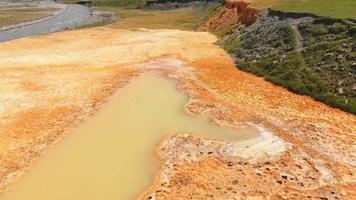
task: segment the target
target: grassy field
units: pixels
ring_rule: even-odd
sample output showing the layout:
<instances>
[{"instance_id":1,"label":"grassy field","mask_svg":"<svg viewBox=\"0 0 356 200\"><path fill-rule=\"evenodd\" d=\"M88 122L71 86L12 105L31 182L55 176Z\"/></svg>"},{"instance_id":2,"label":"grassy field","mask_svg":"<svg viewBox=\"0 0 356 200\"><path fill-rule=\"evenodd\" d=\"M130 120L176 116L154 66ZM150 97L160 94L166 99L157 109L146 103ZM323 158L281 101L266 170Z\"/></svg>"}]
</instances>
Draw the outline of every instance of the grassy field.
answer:
<instances>
[{"instance_id":1,"label":"grassy field","mask_svg":"<svg viewBox=\"0 0 356 200\"><path fill-rule=\"evenodd\" d=\"M109 25L110 27L124 29L135 29L139 28L156 29L169 29L192 30L196 30L209 16L210 10L215 8L220 4L210 4L205 6L194 8L184 8L164 11L156 10L130 9L126 9L121 7L105 6L99 6L93 7L94 10L103 11L109 12L113 14L116 19L114 22Z\"/></svg>"},{"instance_id":2,"label":"grassy field","mask_svg":"<svg viewBox=\"0 0 356 200\"><path fill-rule=\"evenodd\" d=\"M251 0L251 2L254 7L261 8L271 7L272 9L289 12L306 13L313 13L322 16L337 18L351 18L356 19L356 0Z\"/></svg>"},{"instance_id":3,"label":"grassy field","mask_svg":"<svg viewBox=\"0 0 356 200\"><path fill-rule=\"evenodd\" d=\"M277 5L283 2L283 0L250 0L251 6L259 9L269 8L273 6L273 5Z\"/></svg>"},{"instance_id":4,"label":"grassy field","mask_svg":"<svg viewBox=\"0 0 356 200\"><path fill-rule=\"evenodd\" d=\"M6 26L35 20L51 15L55 10L56 9L42 8L36 8L30 7L28 8L8 8L0 9L0 26Z\"/></svg>"},{"instance_id":5,"label":"grassy field","mask_svg":"<svg viewBox=\"0 0 356 200\"><path fill-rule=\"evenodd\" d=\"M337 18L351 18L356 19L356 10L355 12L356 4L356 0L250 0L252 6L260 9L263 8L271 8L277 10L290 12L305 13L313 13L322 16ZM103 6L117 6L131 8L139 8L145 6L145 0L92 0L94 5ZM60 2L67 3L75 3L80 0L59 0Z\"/></svg>"},{"instance_id":6,"label":"grassy field","mask_svg":"<svg viewBox=\"0 0 356 200\"><path fill-rule=\"evenodd\" d=\"M356 0L314 0L298 1L294 0L294 1L289 0L274 6L271 8L278 10L292 12L301 12L314 13L321 16L326 16L336 18L351 18L356 19Z\"/></svg>"},{"instance_id":7,"label":"grassy field","mask_svg":"<svg viewBox=\"0 0 356 200\"><path fill-rule=\"evenodd\" d=\"M156 11L134 10L122 10L117 13L117 15L120 19L115 23L111 25L112 27L124 29L146 28L151 29L174 29L191 30L195 28L195 24L194 22L197 18L195 9L182 9L166 11Z\"/></svg>"},{"instance_id":8,"label":"grassy field","mask_svg":"<svg viewBox=\"0 0 356 200\"><path fill-rule=\"evenodd\" d=\"M102 6L109 7L107 6L113 7L117 7L130 8L135 9L144 7L146 1L144 0L91 0L94 6ZM80 1L81 0L57 0L58 2L70 4L76 3Z\"/></svg>"}]
</instances>

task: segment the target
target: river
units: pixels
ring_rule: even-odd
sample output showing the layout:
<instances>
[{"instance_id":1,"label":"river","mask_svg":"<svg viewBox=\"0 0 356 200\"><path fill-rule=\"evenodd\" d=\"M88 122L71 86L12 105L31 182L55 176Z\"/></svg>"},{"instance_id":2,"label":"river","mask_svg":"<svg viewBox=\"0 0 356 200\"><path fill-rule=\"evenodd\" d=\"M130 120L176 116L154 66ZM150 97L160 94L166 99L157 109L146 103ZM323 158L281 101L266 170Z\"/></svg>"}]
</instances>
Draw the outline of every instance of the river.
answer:
<instances>
[{"instance_id":1,"label":"river","mask_svg":"<svg viewBox=\"0 0 356 200\"><path fill-rule=\"evenodd\" d=\"M49 33L63 30L75 27L87 21L91 17L91 13L88 7L82 5L74 4L70 4L66 6L64 11L57 15L47 20L41 21L37 23L31 24L16 28L8 30L2 31L0 33L0 42L17 39L19 38L36 35Z\"/></svg>"}]
</instances>

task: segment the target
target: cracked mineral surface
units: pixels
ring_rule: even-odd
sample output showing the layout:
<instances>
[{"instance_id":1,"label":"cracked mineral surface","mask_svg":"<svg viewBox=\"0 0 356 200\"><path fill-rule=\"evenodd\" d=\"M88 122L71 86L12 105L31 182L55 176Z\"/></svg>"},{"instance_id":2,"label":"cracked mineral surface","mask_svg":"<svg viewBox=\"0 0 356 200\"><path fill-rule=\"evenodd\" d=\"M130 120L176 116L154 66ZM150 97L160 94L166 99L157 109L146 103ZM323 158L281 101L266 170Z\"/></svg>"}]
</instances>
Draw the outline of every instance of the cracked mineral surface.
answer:
<instances>
[{"instance_id":1,"label":"cracked mineral surface","mask_svg":"<svg viewBox=\"0 0 356 200\"><path fill-rule=\"evenodd\" d=\"M355 197L355 153L356 116L331 108L308 97L295 94L265 81L261 78L238 70L225 51L214 44L216 37L208 33L171 30L119 30L108 28L92 28L27 38L0 44L0 189L5 191L25 174L48 149L55 148L57 142L65 138L81 123L98 111L120 87L124 87L132 78L144 73L153 72L160 73L168 79L176 81L178 89L189 97L185 106L186 113L196 116L208 114L213 122L224 127L239 127L254 126L258 131L260 136L241 141L221 141L208 139L183 133L163 138L156 151L160 164L152 185L137 198L142 199L340 199L351 199Z\"/></svg>"}]
</instances>

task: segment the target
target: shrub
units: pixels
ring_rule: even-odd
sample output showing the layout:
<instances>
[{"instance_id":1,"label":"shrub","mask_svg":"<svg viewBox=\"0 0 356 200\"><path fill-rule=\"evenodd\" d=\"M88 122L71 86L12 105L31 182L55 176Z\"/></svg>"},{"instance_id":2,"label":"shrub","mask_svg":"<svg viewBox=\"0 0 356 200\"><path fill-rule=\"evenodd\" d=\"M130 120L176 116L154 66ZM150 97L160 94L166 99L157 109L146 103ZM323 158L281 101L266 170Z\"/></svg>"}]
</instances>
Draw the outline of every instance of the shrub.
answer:
<instances>
[{"instance_id":1,"label":"shrub","mask_svg":"<svg viewBox=\"0 0 356 200\"><path fill-rule=\"evenodd\" d=\"M328 29L323 25L322 24L318 24L313 26L312 26L310 30L312 35L315 36L319 36L324 35L328 33Z\"/></svg>"},{"instance_id":2,"label":"shrub","mask_svg":"<svg viewBox=\"0 0 356 200\"><path fill-rule=\"evenodd\" d=\"M328 27L329 31L329 33L336 34L340 34L338 33L345 32L347 30L347 26L340 23L336 23Z\"/></svg>"},{"instance_id":3,"label":"shrub","mask_svg":"<svg viewBox=\"0 0 356 200\"><path fill-rule=\"evenodd\" d=\"M223 47L235 56L237 61L237 66L242 70L256 74L275 84L282 86L293 92L304 95L310 96L331 106L336 107L348 112L356 113L356 101L350 90L350 84L352 77L350 66L354 59L354 54L352 48L354 48L353 40L350 36L356 37L356 26L351 27L341 21L326 20L327 23L318 22L305 22L298 25L298 29L301 33L303 39L304 49L300 52L294 50L296 43L296 33L289 24L284 24L280 23L274 26L265 26L247 27L243 30L234 32L233 37L227 37L223 38ZM339 80L342 80L349 85L343 85L344 90L344 94L339 94L337 89ZM341 54L343 63L337 59Z\"/></svg>"},{"instance_id":4,"label":"shrub","mask_svg":"<svg viewBox=\"0 0 356 200\"><path fill-rule=\"evenodd\" d=\"M352 37L356 37L356 26L352 26L348 31L348 35L350 35Z\"/></svg>"},{"instance_id":5,"label":"shrub","mask_svg":"<svg viewBox=\"0 0 356 200\"><path fill-rule=\"evenodd\" d=\"M290 50L294 49L296 42L296 34L294 30L290 26L286 26L283 28L284 34L283 36L284 40L284 45L285 43L288 47L288 50Z\"/></svg>"}]
</instances>

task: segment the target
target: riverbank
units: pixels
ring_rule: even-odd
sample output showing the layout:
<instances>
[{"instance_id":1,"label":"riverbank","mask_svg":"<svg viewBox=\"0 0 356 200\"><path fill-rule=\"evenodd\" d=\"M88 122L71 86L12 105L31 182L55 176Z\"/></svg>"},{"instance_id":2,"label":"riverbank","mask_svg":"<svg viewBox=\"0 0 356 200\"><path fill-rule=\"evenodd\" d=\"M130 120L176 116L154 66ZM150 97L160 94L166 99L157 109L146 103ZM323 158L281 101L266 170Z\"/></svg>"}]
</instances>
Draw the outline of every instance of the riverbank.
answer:
<instances>
[{"instance_id":1,"label":"riverbank","mask_svg":"<svg viewBox=\"0 0 356 200\"><path fill-rule=\"evenodd\" d=\"M50 16L38 19L31 21L27 21L24 23L16 24L0 28L0 42L5 41L12 40L28 36L30 36L49 33L58 31L62 31L66 29L72 29L86 24L91 18L91 11L87 7L80 5L69 5L59 4L52 2L44 1L48 4L43 3L40 5L50 7L56 7L60 8L59 11ZM38 14L38 11L34 12ZM20 12L19 10L15 12Z\"/></svg>"},{"instance_id":2,"label":"riverbank","mask_svg":"<svg viewBox=\"0 0 356 200\"><path fill-rule=\"evenodd\" d=\"M52 1L48 0L42 1L30 1L22 2L6 1L0 3L0 9L1 12L0 17L0 31L3 31L35 23L46 20L62 12L66 8L64 4L57 4Z\"/></svg>"},{"instance_id":3,"label":"riverbank","mask_svg":"<svg viewBox=\"0 0 356 200\"><path fill-rule=\"evenodd\" d=\"M256 197L257 198L279 197L302 199L309 196L313 197L348 199L353 195L355 166L352 155L352 143L355 139L356 116L326 106L308 97L295 94L255 76L238 70L234 63L224 50L214 44L218 38L208 33L171 30L120 30L109 28L94 28L57 33L2 43L0 47L1 85L3 85L0 97L1 105L0 163L2 167L0 172L1 188L4 189L30 169L34 162L55 144L68 134L80 123L96 113L117 89L127 84L130 79L141 73L157 71L169 78L178 81L178 88L190 97L185 107L187 112L193 115L209 114L214 122L223 126L241 126L252 124L264 127L268 132L290 144L291 148L268 157L264 153L260 159L250 159L248 152L262 152L252 144L246 146L230 143L209 142L202 139L183 136L173 137L162 143L157 152L161 158L162 164L161 171L157 174L155 184L141 198L174 199L194 197L195 199L234 198ZM178 159L173 159L174 152L182 148L188 153ZM200 148L210 149L206 154ZM276 153L275 149L267 152Z\"/></svg>"}]
</instances>

